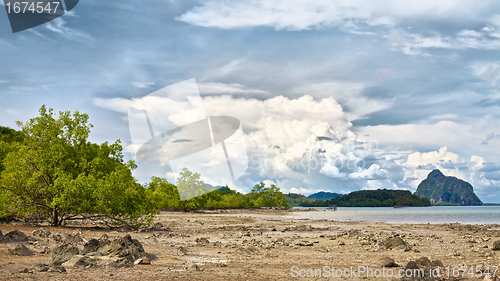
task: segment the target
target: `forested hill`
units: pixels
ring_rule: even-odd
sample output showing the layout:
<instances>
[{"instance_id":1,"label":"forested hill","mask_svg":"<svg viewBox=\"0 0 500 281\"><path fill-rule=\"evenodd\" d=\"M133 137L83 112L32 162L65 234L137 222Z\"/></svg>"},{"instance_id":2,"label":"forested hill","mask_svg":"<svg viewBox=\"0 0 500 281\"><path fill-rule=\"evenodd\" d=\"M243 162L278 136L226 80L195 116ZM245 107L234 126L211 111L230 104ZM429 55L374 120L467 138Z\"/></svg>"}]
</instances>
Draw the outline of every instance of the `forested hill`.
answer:
<instances>
[{"instance_id":1,"label":"forested hill","mask_svg":"<svg viewBox=\"0 0 500 281\"><path fill-rule=\"evenodd\" d=\"M342 194L320 191L322 192L319 192L309 195L308 198L320 200L327 200L336 198L342 196Z\"/></svg>"},{"instance_id":2,"label":"forested hill","mask_svg":"<svg viewBox=\"0 0 500 281\"><path fill-rule=\"evenodd\" d=\"M417 207L422 206L430 206L431 204L430 200L426 198L422 198L418 196L411 194L411 192L407 190L394 190L381 189L377 190L364 190L352 192L341 197L325 201L317 200L313 202L305 202L301 204L301 206L308 207L327 207L331 206L346 207L382 207L405 206Z\"/></svg>"},{"instance_id":3,"label":"forested hill","mask_svg":"<svg viewBox=\"0 0 500 281\"><path fill-rule=\"evenodd\" d=\"M415 194L429 199L434 203L444 203L459 204L463 206L476 205L482 205L481 201L474 192L472 185L467 182L455 177L445 176L440 170L436 169L429 173L428 177L420 183Z\"/></svg>"}]
</instances>

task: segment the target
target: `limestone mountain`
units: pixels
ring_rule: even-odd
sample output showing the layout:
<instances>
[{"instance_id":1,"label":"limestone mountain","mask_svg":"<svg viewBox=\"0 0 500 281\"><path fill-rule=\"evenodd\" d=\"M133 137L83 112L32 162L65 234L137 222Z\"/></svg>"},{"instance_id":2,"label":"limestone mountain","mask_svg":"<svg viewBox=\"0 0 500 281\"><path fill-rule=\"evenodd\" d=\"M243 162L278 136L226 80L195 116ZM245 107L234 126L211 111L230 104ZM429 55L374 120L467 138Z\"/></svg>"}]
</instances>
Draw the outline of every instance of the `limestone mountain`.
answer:
<instances>
[{"instance_id":1,"label":"limestone mountain","mask_svg":"<svg viewBox=\"0 0 500 281\"><path fill-rule=\"evenodd\" d=\"M416 195L430 199L434 203L446 203L459 204L463 206L482 205L481 201L474 192L471 184L455 177L448 176L444 176L440 170L436 169L429 173L427 178L420 183L415 194Z\"/></svg>"}]
</instances>

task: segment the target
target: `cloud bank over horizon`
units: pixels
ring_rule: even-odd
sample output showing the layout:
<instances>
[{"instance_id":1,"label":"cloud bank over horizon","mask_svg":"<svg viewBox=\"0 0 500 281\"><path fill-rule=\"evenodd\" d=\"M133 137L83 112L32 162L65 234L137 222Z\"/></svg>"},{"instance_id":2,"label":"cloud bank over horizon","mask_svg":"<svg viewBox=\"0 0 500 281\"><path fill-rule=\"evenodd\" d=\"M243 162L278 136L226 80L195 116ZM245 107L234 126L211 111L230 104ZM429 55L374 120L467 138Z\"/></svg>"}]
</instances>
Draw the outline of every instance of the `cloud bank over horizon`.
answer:
<instances>
[{"instance_id":1,"label":"cloud bank over horizon","mask_svg":"<svg viewBox=\"0 0 500 281\"><path fill-rule=\"evenodd\" d=\"M68 17L15 34L6 26L0 24L0 57L3 63L0 69L0 125L16 128L15 121L35 117L42 103L57 110L77 110L88 113L94 126L91 136L93 142L121 140L127 148L131 143L126 111L135 101L161 88L192 78L196 79L207 114L236 116L242 123L250 159L248 172L234 188L247 192L258 181L274 182L285 191L309 194L322 190L343 193L358 189L399 188L414 190L433 168L471 182L482 202L500 202L500 2L495 0L398 1L394 0L314 0L305 2L296 0L224 0L150 1L86 0L73 9ZM143 183L151 174L173 176L162 168L141 163L133 175ZM6 13L0 13L0 23L8 21Z\"/></svg>"},{"instance_id":2,"label":"cloud bank over horizon","mask_svg":"<svg viewBox=\"0 0 500 281\"><path fill-rule=\"evenodd\" d=\"M436 151L423 152L394 149L386 145L387 141L382 138L380 142L366 134L362 137L352 131L353 127L341 105L332 97L315 100L312 96L307 95L294 99L279 96L263 100L233 97L228 95L208 95L203 100L206 114L210 116L231 116L239 119L244 129L249 161L249 167L245 175L232 187L247 193L252 186L261 181L277 184L285 192L298 192L309 194L319 191L328 191L345 193L356 190L385 188L394 189L408 189L414 192L419 183L434 169L440 169L444 174L457 177L472 183L478 195L487 199L500 185L500 165L489 162L477 155L472 155L468 160L452 152L445 145ZM94 99L96 106L125 114L136 99ZM439 125L442 121L437 118L437 123L415 129L413 135L403 130L393 133L392 138L409 138L424 134L432 126ZM199 158L199 163L208 163L214 160L208 158ZM462 128L458 134L472 133ZM197 171L202 175L210 169ZM163 176L173 177L168 171ZM177 105L183 109L190 105ZM450 124L445 124L445 128L454 127ZM129 146L126 151L134 152ZM453 126L463 127L462 123ZM431 140L427 137L423 142Z\"/></svg>"}]
</instances>

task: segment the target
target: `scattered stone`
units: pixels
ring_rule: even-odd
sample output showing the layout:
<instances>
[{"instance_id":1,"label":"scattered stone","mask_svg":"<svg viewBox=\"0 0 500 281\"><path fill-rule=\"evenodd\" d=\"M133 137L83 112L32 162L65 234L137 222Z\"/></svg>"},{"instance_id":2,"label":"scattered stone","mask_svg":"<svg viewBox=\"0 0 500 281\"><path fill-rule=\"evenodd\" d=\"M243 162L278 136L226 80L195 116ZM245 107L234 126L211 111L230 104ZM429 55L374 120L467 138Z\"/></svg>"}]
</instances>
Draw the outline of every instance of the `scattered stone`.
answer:
<instances>
[{"instance_id":1,"label":"scattered stone","mask_svg":"<svg viewBox=\"0 0 500 281\"><path fill-rule=\"evenodd\" d=\"M482 251L484 252L480 252L479 255L481 257L492 257L493 255L494 254L490 251Z\"/></svg>"},{"instance_id":2,"label":"scattered stone","mask_svg":"<svg viewBox=\"0 0 500 281\"><path fill-rule=\"evenodd\" d=\"M388 249L401 249L405 251L407 251L411 250L411 248L401 237L397 236L393 237L390 237L384 240L383 245Z\"/></svg>"},{"instance_id":3,"label":"scattered stone","mask_svg":"<svg viewBox=\"0 0 500 281\"><path fill-rule=\"evenodd\" d=\"M405 276L401 278L401 281L405 281L428 280L440 280L439 277L435 276L431 274L431 270L438 270L437 268L438 266L442 268L444 267L441 261L437 260L431 262L430 258L425 257L421 257L415 261L408 262L404 269Z\"/></svg>"},{"instance_id":4,"label":"scattered stone","mask_svg":"<svg viewBox=\"0 0 500 281\"><path fill-rule=\"evenodd\" d=\"M298 242L295 244L298 246L313 246L313 242L311 242L306 240L302 240Z\"/></svg>"},{"instance_id":5,"label":"scattered stone","mask_svg":"<svg viewBox=\"0 0 500 281\"><path fill-rule=\"evenodd\" d=\"M385 256L380 259L380 267L399 267L399 265L395 263L394 259L390 258L390 257Z\"/></svg>"},{"instance_id":6,"label":"scattered stone","mask_svg":"<svg viewBox=\"0 0 500 281\"><path fill-rule=\"evenodd\" d=\"M432 260L431 264L433 268L444 268L444 264L439 260Z\"/></svg>"},{"instance_id":7,"label":"scattered stone","mask_svg":"<svg viewBox=\"0 0 500 281\"><path fill-rule=\"evenodd\" d=\"M18 273L33 273L33 271L28 269L29 268L25 268Z\"/></svg>"},{"instance_id":8,"label":"scattered stone","mask_svg":"<svg viewBox=\"0 0 500 281\"><path fill-rule=\"evenodd\" d=\"M139 232L143 232L160 231L170 231L170 228L163 225L162 223L158 222L151 226L152 227L143 226L139 228Z\"/></svg>"},{"instance_id":9,"label":"scattered stone","mask_svg":"<svg viewBox=\"0 0 500 281\"><path fill-rule=\"evenodd\" d=\"M338 245L340 246L344 246L345 244L345 242L343 241L338 241Z\"/></svg>"},{"instance_id":10,"label":"scattered stone","mask_svg":"<svg viewBox=\"0 0 500 281\"><path fill-rule=\"evenodd\" d=\"M34 253L39 254L50 254L51 252L49 248L48 247L44 247L42 248L38 248L33 250Z\"/></svg>"},{"instance_id":11,"label":"scattered stone","mask_svg":"<svg viewBox=\"0 0 500 281\"><path fill-rule=\"evenodd\" d=\"M61 265L66 262L72 259L73 257L74 256L79 254L79 249L76 247L72 245L68 244L64 244L57 247L52 250L52 258L54 265Z\"/></svg>"},{"instance_id":12,"label":"scattered stone","mask_svg":"<svg viewBox=\"0 0 500 281\"><path fill-rule=\"evenodd\" d=\"M242 254L249 255L256 255L260 254L259 249L253 246L248 246L250 247L239 247L237 251Z\"/></svg>"},{"instance_id":13,"label":"scattered stone","mask_svg":"<svg viewBox=\"0 0 500 281\"><path fill-rule=\"evenodd\" d=\"M47 272L50 268L50 266L46 264L37 264L34 268L33 270L37 272Z\"/></svg>"},{"instance_id":14,"label":"scattered stone","mask_svg":"<svg viewBox=\"0 0 500 281\"><path fill-rule=\"evenodd\" d=\"M41 228L37 230L34 230L31 234L34 236L42 238L49 238L51 234L50 230L48 228L44 227Z\"/></svg>"},{"instance_id":15,"label":"scattered stone","mask_svg":"<svg viewBox=\"0 0 500 281\"><path fill-rule=\"evenodd\" d=\"M30 240L28 236L27 236L22 232L17 230L13 230L5 235L5 239L6 238L12 241L19 242L28 241Z\"/></svg>"},{"instance_id":16,"label":"scattered stone","mask_svg":"<svg viewBox=\"0 0 500 281\"><path fill-rule=\"evenodd\" d=\"M23 256L29 256L33 255L33 252L25 246L22 244L20 244L16 246L12 252L14 255Z\"/></svg>"},{"instance_id":17,"label":"scattered stone","mask_svg":"<svg viewBox=\"0 0 500 281\"><path fill-rule=\"evenodd\" d=\"M318 251L320 252L327 253L331 251L332 250L328 247L323 246L319 248Z\"/></svg>"},{"instance_id":18,"label":"scattered stone","mask_svg":"<svg viewBox=\"0 0 500 281\"><path fill-rule=\"evenodd\" d=\"M500 240L498 240L494 242L493 245L492 250L495 251L500 251Z\"/></svg>"},{"instance_id":19,"label":"scattered stone","mask_svg":"<svg viewBox=\"0 0 500 281\"><path fill-rule=\"evenodd\" d=\"M193 264L189 266L189 268L188 266L186 270L189 271L201 271L201 270L197 264Z\"/></svg>"},{"instance_id":20,"label":"scattered stone","mask_svg":"<svg viewBox=\"0 0 500 281\"><path fill-rule=\"evenodd\" d=\"M142 264L145 265L147 264L151 264L151 262L149 258L147 257L143 257L145 258L140 258L134 261L134 265Z\"/></svg>"},{"instance_id":21,"label":"scattered stone","mask_svg":"<svg viewBox=\"0 0 500 281\"><path fill-rule=\"evenodd\" d=\"M65 273L66 271L65 267L61 266L52 266L48 271L48 272L52 272Z\"/></svg>"},{"instance_id":22,"label":"scattered stone","mask_svg":"<svg viewBox=\"0 0 500 281\"><path fill-rule=\"evenodd\" d=\"M177 255L182 256L187 255L187 249L185 247L181 246L177 249Z\"/></svg>"},{"instance_id":23,"label":"scattered stone","mask_svg":"<svg viewBox=\"0 0 500 281\"><path fill-rule=\"evenodd\" d=\"M196 242L198 246L208 246L210 243L208 239L203 237L204 238L196 238L195 242Z\"/></svg>"}]
</instances>

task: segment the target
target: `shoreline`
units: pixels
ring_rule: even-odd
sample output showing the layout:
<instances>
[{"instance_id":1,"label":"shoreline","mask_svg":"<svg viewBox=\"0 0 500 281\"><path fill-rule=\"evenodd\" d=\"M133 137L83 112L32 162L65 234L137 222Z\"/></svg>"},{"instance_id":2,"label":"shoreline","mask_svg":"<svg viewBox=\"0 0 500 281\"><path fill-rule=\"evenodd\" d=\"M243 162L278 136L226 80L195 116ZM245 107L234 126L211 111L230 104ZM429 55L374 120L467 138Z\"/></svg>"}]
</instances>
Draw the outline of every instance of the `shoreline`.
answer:
<instances>
[{"instance_id":1,"label":"shoreline","mask_svg":"<svg viewBox=\"0 0 500 281\"><path fill-rule=\"evenodd\" d=\"M307 219L295 216L305 211L281 210L214 210L199 212L161 212L154 221L162 223L168 230L143 232L91 228L87 226L48 227L51 233L72 232L80 228L83 237L90 239L106 234L111 237L121 237L127 234L140 241L148 253L155 254L158 258L149 265L138 265L133 267L114 269L69 267L64 274L43 272L19 273L24 269L39 263L51 261L51 254L40 254L24 257L0 254L0 280L142 280L279 280L292 279L291 267L296 266L300 269L312 269L325 266L344 268L364 266L379 270L383 257L390 257L398 266L393 269L400 270L410 261L425 257L432 261L439 260L445 266L495 266L500 264L500 253L492 249L494 241L500 240L499 224L475 225L449 223L445 224L391 224L380 222L337 222ZM15 229L20 230L28 235L41 226L10 225L0 224L0 229L4 234ZM407 246L388 248L383 241L399 236ZM40 243L54 248L56 242L42 238ZM192 264L198 264L200 271L185 270ZM399 278L367 278L363 280L399 280ZM334 278L330 280L357 280L357 278ZM0 248L15 246L11 244L0 244ZM37 246L25 245L36 250ZM485 280L475 277L470 280Z\"/></svg>"}]
</instances>

